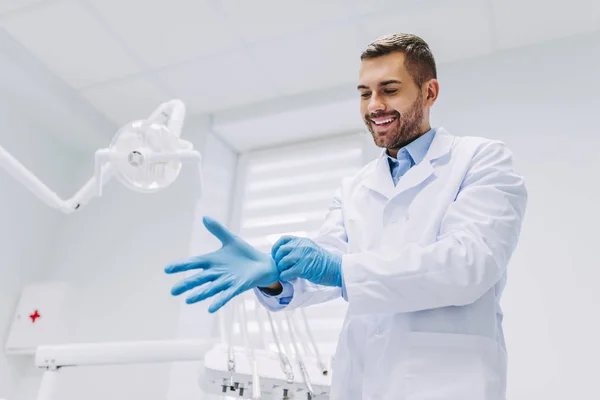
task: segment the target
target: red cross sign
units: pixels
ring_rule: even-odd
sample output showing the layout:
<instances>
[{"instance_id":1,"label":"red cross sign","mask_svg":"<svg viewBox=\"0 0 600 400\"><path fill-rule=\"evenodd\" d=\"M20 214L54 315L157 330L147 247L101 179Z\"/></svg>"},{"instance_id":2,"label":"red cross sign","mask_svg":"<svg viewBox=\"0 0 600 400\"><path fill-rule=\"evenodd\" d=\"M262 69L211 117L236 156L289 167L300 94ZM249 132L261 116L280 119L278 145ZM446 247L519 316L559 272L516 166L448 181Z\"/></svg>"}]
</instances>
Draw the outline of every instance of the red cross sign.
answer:
<instances>
[{"instance_id":1,"label":"red cross sign","mask_svg":"<svg viewBox=\"0 0 600 400\"><path fill-rule=\"evenodd\" d=\"M32 321L32 323L35 323L38 318L41 318L41 316L38 311L37 309L36 309L33 314L29 315L29 316Z\"/></svg>"}]
</instances>

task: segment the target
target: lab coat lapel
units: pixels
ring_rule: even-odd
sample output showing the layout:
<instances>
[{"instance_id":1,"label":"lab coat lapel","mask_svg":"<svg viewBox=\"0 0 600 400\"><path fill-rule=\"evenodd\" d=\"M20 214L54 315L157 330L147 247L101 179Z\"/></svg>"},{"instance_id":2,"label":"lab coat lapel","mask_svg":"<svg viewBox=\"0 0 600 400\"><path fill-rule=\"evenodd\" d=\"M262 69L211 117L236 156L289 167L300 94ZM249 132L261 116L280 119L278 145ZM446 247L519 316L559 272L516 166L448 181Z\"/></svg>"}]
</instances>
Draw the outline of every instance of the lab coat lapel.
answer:
<instances>
[{"instance_id":1,"label":"lab coat lapel","mask_svg":"<svg viewBox=\"0 0 600 400\"><path fill-rule=\"evenodd\" d=\"M439 128L426 155L422 161L411 169L399 180L398 185L394 187L389 165L385 151L382 152L373 170L365 177L364 186L382 195L387 199L389 199L415 186L420 184L430 177L435 171L434 166L431 164L437 159L449 152L455 138L447 132L444 128Z\"/></svg>"},{"instance_id":2,"label":"lab coat lapel","mask_svg":"<svg viewBox=\"0 0 600 400\"><path fill-rule=\"evenodd\" d=\"M363 182L364 186L382 195L387 199L391 197L395 189L392 178L391 177L389 164L384 150L377 161L374 168L365 178Z\"/></svg>"},{"instance_id":3,"label":"lab coat lapel","mask_svg":"<svg viewBox=\"0 0 600 400\"><path fill-rule=\"evenodd\" d=\"M401 177L394 191L394 195L398 195L408 189L418 185L425 181L430 176L434 173L434 169L430 162L426 158L424 160L409 170L405 175Z\"/></svg>"},{"instance_id":4,"label":"lab coat lapel","mask_svg":"<svg viewBox=\"0 0 600 400\"><path fill-rule=\"evenodd\" d=\"M444 128L439 128L428 151L423 160L412 168L408 170L406 174L399 180L398 184L394 189L393 196L399 195L403 192L424 182L435 172L434 161L447 153L450 149L454 139Z\"/></svg>"}]
</instances>

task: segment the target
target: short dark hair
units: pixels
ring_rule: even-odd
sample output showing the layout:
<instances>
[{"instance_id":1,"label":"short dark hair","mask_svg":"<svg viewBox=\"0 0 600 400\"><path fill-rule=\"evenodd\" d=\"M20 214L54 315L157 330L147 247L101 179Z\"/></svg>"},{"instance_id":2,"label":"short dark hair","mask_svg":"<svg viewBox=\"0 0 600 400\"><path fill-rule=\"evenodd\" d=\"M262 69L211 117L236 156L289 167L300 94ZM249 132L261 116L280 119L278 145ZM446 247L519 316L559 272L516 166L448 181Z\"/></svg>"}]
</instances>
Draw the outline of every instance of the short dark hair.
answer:
<instances>
[{"instance_id":1,"label":"short dark hair","mask_svg":"<svg viewBox=\"0 0 600 400\"><path fill-rule=\"evenodd\" d=\"M417 85L420 87L427 81L431 79L437 79L437 71L434 57L428 45L423 39L416 35L403 33L396 33L383 36L378 38L369 44L367 46L361 55L361 60L370 59L386 55L395 52L400 52L404 53L406 58L405 63L407 70Z\"/></svg>"}]
</instances>

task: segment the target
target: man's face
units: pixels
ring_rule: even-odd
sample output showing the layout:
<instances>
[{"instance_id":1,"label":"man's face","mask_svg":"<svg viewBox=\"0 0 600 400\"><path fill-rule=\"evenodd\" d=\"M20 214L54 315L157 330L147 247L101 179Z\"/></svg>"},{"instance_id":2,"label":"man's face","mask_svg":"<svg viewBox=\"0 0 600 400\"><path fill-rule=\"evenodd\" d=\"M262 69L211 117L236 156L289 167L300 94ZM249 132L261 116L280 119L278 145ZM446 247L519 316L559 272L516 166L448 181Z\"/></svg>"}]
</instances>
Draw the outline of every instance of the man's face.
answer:
<instances>
[{"instance_id":1,"label":"man's face","mask_svg":"<svg viewBox=\"0 0 600 400\"><path fill-rule=\"evenodd\" d=\"M428 121L428 102L424 102L424 93L415 83L405 66L405 54L398 52L394 52L390 54L362 61L359 76L359 83L358 87L361 97L360 109L365 123L372 135L377 146L389 149L395 154L397 150L423 133L429 128Z\"/></svg>"}]
</instances>

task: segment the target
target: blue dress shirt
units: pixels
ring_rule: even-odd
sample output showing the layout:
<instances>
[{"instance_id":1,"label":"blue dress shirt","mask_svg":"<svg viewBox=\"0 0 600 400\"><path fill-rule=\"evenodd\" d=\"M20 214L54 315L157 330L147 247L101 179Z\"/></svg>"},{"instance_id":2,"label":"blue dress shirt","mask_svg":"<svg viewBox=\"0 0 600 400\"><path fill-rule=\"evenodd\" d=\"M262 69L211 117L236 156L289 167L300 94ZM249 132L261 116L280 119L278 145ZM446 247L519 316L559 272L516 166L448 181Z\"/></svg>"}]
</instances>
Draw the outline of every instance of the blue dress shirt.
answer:
<instances>
[{"instance_id":1,"label":"blue dress shirt","mask_svg":"<svg viewBox=\"0 0 600 400\"><path fill-rule=\"evenodd\" d=\"M401 177L411 168L423 160L435 136L436 130L432 128L426 133L399 150L397 154L396 158L387 155L389 165L392 178L395 186L396 186Z\"/></svg>"}]
</instances>

